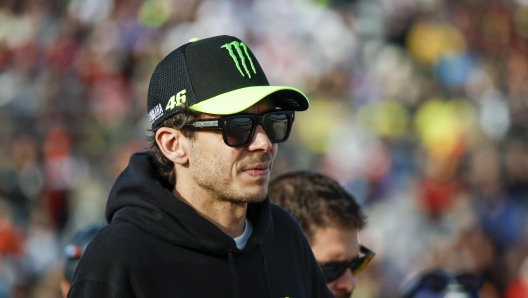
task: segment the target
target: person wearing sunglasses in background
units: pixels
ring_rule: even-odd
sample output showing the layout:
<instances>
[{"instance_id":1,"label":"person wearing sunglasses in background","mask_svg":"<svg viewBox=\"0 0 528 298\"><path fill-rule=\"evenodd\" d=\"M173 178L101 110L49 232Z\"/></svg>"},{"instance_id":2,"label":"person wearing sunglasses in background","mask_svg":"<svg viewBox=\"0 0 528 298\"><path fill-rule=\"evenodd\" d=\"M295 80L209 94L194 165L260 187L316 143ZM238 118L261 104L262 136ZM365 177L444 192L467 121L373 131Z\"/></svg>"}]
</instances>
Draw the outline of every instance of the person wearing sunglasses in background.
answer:
<instances>
[{"instance_id":1,"label":"person wearing sunglasses in background","mask_svg":"<svg viewBox=\"0 0 528 298\"><path fill-rule=\"evenodd\" d=\"M353 196L346 191L333 179L323 174L309 171L293 171L274 178L269 184L269 196L272 202L277 204L284 208L296 219L307 238L317 261L326 278L327 286L334 295L339 298L350 297L356 285L356 277L368 264L375 254L371 250L360 244L358 236L360 230L366 226L366 217Z\"/></svg>"},{"instance_id":2,"label":"person wearing sunglasses in background","mask_svg":"<svg viewBox=\"0 0 528 298\"><path fill-rule=\"evenodd\" d=\"M283 209L270 203L267 192L271 168L279 143L287 141L297 111L307 110L309 103L302 91L288 87L270 86L260 65L246 44L232 36L217 36L200 40L194 39L170 53L157 66L150 81L147 104L152 134L150 139L152 151L133 154L128 166L117 179L110 193L105 214L108 225L100 231L87 248L76 270L68 297L223 297L227 298L248 297L332 297L326 286L324 277L302 232L295 220Z\"/></svg>"},{"instance_id":3,"label":"person wearing sunglasses in background","mask_svg":"<svg viewBox=\"0 0 528 298\"><path fill-rule=\"evenodd\" d=\"M482 278L469 272L462 272L454 273L441 269L434 269L421 272L405 284L402 289L402 298L448 298L452 297L457 298L477 298L479 297L478 293L483 283Z\"/></svg>"}]
</instances>

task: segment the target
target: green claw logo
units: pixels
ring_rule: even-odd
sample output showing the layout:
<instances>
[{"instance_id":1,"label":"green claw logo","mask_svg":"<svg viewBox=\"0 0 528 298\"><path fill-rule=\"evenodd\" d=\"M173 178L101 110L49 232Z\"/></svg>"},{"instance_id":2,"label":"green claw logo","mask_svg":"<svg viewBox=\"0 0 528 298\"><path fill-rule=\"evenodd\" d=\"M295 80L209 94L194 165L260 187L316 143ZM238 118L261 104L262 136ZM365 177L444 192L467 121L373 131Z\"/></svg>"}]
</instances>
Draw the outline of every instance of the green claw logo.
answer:
<instances>
[{"instance_id":1,"label":"green claw logo","mask_svg":"<svg viewBox=\"0 0 528 298\"><path fill-rule=\"evenodd\" d=\"M246 64L246 59L248 60L252 69L254 74L256 74L255 68L251 58L248 52L247 46L243 42L234 41L233 42L225 44L221 48L227 49L231 57L234 61L237 68L244 78L246 73L251 80L251 73L248 68ZM237 57L234 52L235 49L240 60L240 64ZM241 68L240 65L241 64L244 69L245 75Z\"/></svg>"}]
</instances>

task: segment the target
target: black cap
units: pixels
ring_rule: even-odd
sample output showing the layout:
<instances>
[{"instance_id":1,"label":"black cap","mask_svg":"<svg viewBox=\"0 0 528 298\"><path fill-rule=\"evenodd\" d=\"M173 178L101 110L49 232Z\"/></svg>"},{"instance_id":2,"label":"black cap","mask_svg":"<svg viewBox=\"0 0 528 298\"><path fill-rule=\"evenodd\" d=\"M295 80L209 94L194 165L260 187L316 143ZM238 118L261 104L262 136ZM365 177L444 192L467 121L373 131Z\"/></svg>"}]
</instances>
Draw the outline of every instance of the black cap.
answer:
<instances>
[{"instance_id":1,"label":"black cap","mask_svg":"<svg viewBox=\"0 0 528 298\"><path fill-rule=\"evenodd\" d=\"M185 101L192 110L205 113L221 115L233 114L245 110L270 94L275 105L285 109L300 111L306 110L310 104L307 98L301 91L291 87L277 86L270 86L261 66L252 52L242 41L235 37L223 35L200 40L194 38L188 43L179 47L164 58L157 66L152 75L148 92L147 106L150 122L153 128L157 126L164 120L180 111L179 106Z\"/></svg>"}]
</instances>

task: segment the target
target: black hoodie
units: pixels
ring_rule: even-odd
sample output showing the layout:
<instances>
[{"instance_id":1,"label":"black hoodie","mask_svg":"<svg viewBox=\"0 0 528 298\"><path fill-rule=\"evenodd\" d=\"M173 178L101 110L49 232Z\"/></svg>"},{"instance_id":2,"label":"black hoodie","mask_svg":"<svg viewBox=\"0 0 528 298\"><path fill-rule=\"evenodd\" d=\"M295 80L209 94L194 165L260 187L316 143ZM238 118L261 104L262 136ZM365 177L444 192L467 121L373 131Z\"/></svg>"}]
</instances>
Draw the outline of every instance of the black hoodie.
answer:
<instances>
[{"instance_id":1,"label":"black hoodie","mask_svg":"<svg viewBox=\"0 0 528 298\"><path fill-rule=\"evenodd\" d=\"M106 219L109 224L98 233L87 248L76 270L68 297L188 297L192 298L211 297L259 297L276 298L333 297L327 288L324 277L318 267L308 243L294 219L285 211L268 200L258 203L248 204L247 217L253 226L253 231L243 251L238 249L233 239L189 206L176 199L171 192L173 186L158 175L150 154L145 152L132 155L128 166L118 178L111 191L106 210Z\"/></svg>"}]
</instances>

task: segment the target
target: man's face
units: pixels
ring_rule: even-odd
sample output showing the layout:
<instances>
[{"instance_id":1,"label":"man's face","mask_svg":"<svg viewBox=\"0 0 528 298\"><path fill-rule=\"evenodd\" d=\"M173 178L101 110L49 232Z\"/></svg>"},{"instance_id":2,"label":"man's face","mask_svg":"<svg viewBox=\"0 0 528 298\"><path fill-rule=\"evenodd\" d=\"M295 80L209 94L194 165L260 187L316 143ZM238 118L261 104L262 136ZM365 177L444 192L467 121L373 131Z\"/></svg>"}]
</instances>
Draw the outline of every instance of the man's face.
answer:
<instances>
[{"instance_id":1,"label":"man's face","mask_svg":"<svg viewBox=\"0 0 528 298\"><path fill-rule=\"evenodd\" d=\"M189 167L193 179L200 188L211 194L217 199L239 203L261 202L266 198L272 163L277 152L277 144L272 144L262 127L258 125L250 144L244 147L229 147L224 143L221 131L198 131L194 140L191 144L191 151L189 157ZM271 100L267 97L243 112L246 113L259 114L276 109ZM206 115L202 118L216 118L216 115Z\"/></svg>"},{"instance_id":2,"label":"man's face","mask_svg":"<svg viewBox=\"0 0 528 298\"><path fill-rule=\"evenodd\" d=\"M317 262L324 264L337 261L349 261L359 256L360 247L358 239L358 229L329 227L327 228L316 228L311 247ZM348 268L338 279L327 284L331 292L338 298L349 298L356 286L356 278Z\"/></svg>"}]
</instances>

